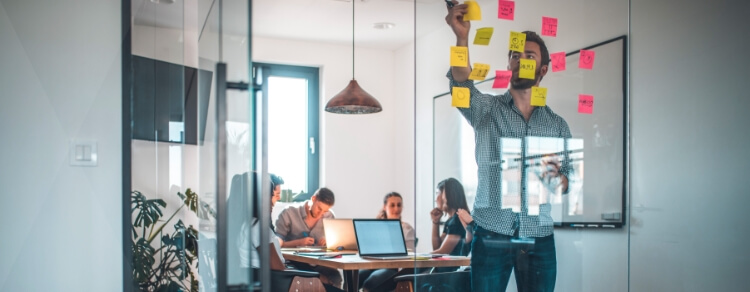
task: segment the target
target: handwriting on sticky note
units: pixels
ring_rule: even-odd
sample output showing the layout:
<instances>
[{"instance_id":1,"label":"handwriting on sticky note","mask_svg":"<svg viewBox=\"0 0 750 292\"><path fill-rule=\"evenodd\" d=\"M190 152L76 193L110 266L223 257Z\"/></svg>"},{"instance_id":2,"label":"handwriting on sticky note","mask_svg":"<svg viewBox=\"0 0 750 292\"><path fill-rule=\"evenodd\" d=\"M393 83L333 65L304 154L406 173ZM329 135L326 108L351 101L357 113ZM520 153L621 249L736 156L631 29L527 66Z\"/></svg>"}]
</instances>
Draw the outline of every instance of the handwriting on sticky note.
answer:
<instances>
[{"instance_id":1,"label":"handwriting on sticky note","mask_svg":"<svg viewBox=\"0 0 750 292\"><path fill-rule=\"evenodd\" d=\"M453 87L452 90L452 104L450 104L454 107L469 108L470 104L470 91L468 88L462 87Z\"/></svg>"},{"instance_id":2,"label":"handwriting on sticky note","mask_svg":"<svg viewBox=\"0 0 750 292\"><path fill-rule=\"evenodd\" d=\"M542 35L545 36L549 36L556 37L557 34L558 20L557 18L547 17L543 17L542 20Z\"/></svg>"},{"instance_id":3,"label":"handwriting on sticky note","mask_svg":"<svg viewBox=\"0 0 750 292\"><path fill-rule=\"evenodd\" d=\"M488 73L490 68L490 64L474 63L470 74L469 77L470 80L475 80L480 81L485 79Z\"/></svg>"},{"instance_id":4,"label":"handwriting on sticky note","mask_svg":"<svg viewBox=\"0 0 750 292\"><path fill-rule=\"evenodd\" d=\"M511 1L499 0L498 7L498 19L514 20L515 6L515 2Z\"/></svg>"},{"instance_id":5,"label":"handwriting on sticky note","mask_svg":"<svg viewBox=\"0 0 750 292\"><path fill-rule=\"evenodd\" d=\"M477 31L473 44L478 45L489 45L489 43L494 31L494 28L490 27L487 27L483 28L479 28Z\"/></svg>"},{"instance_id":6,"label":"handwriting on sticky note","mask_svg":"<svg viewBox=\"0 0 750 292\"><path fill-rule=\"evenodd\" d=\"M558 52L556 53L550 54L552 66L552 72L556 72L563 71L566 69L566 56L565 52Z\"/></svg>"},{"instance_id":7,"label":"handwriting on sticky note","mask_svg":"<svg viewBox=\"0 0 750 292\"><path fill-rule=\"evenodd\" d=\"M509 50L523 53L525 48L526 34L512 31L510 33L509 46Z\"/></svg>"},{"instance_id":8,"label":"handwriting on sticky note","mask_svg":"<svg viewBox=\"0 0 750 292\"><path fill-rule=\"evenodd\" d=\"M460 46L451 46L451 48L450 65L456 67L467 67L468 65L468 47Z\"/></svg>"},{"instance_id":9,"label":"handwriting on sticky note","mask_svg":"<svg viewBox=\"0 0 750 292\"><path fill-rule=\"evenodd\" d=\"M587 114L593 114L594 98L592 95L579 94L578 108L578 112L580 113Z\"/></svg>"},{"instance_id":10,"label":"handwriting on sticky note","mask_svg":"<svg viewBox=\"0 0 750 292\"><path fill-rule=\"evenodd\" d=\"M510 79L512 76L512 72L508 70L496 70L496 75L492 88L507 88L509 84Z\"/></svg>"},{"instance_id":11,"label":"handwriting on sticky note","mask_svg":"<svg viewBox=\"0 0 750 292\"><path fill-rule=\"evenodd\" d=\"M518 77L520 78L527 79L535 79L536 63L536 61L531 59L520 59L519 69L519 73Z\"/></svg>"},{"instance_id":12,"label":"handwriting on sticky note","mask_svg":"<svg viewBox=\"0 0 750 292\"><path fill-rule=\"evenodd\" d=\"M468 21L481 20L481 10L479 4L475 1L466 1L463 3L467 5L467 11L463 18L464 21Z\"/></svg>"},{"instance_id":13,"label":"handwriting on sticky note","mask_svg":"<svg viewBox=\"0 0 750 292\"><path fill-rule=\"evenodd\" d=\"M580 50L579 57L579 68L592 70L593 68L595 57L595 51L589 50Z\"/></svg>"},{"instance_id":14,"label":"handwriting on sticky note","mask_svg":"<svg viewBox=\"0 0 750 292\"><path fill-rule=\"evenodd\" d=\"M534 106L545 106L546 104L547 92L547 88L537 87L532 87L531 100L531 105Z\"/></svg>"}]
</instances>

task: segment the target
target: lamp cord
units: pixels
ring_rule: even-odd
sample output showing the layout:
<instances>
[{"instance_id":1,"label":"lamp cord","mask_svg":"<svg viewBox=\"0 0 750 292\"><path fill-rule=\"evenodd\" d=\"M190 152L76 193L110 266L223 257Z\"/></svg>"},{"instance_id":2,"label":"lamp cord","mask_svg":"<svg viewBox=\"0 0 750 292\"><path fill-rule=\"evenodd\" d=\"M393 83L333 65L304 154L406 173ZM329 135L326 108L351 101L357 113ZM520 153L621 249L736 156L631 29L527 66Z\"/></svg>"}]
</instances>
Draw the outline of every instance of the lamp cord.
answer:
<instances>
[{"instance_id":1,"label":"lamp cord","mask_svg":"<svg viewBox=\"0 0 750 292\"><path fill-rule=\"evenodd\" d=\"M355 56L355 2L358 0L352 0L352 80L354 80L355 72L355 62L354 64Z\"/></svg>"}]
</instances>

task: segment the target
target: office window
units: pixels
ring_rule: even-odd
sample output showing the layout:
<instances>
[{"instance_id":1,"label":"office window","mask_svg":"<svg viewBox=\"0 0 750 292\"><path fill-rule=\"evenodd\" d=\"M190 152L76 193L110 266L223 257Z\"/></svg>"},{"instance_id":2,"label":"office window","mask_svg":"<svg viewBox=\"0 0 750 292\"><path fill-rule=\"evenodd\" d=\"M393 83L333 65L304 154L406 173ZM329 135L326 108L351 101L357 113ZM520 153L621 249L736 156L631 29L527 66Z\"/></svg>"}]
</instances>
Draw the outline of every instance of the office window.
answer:
<instances>
[{"instance_id":1,"label":"office window","mask_svg":"<svg viewBox=\"0 0 750 292\"><path fill-rule=\"evenodd\" d=\"M319 113L319 84L319 68L258 63L254 63L254 70L256 77L260 76L262 83L262 92L268 94L268 158L269 172L279 175L284 179L283 191L282 200L288 201L295 197L300 200L308 198L309 194L317 190L319 183Z\"/></svg>"}]
</instances>

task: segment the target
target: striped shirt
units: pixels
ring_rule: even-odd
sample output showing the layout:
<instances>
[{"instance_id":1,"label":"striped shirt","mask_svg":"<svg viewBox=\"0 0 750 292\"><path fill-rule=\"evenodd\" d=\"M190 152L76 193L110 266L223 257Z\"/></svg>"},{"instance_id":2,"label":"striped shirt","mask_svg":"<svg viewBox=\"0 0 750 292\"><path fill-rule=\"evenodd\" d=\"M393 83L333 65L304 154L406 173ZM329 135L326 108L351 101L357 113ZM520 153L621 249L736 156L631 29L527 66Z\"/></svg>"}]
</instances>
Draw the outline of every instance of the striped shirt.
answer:
<instances>
[{"instance_id":1,"label":"striped shirt","mask_svg":"<svg viewBox=\"0 0 750 292\"><path fill-rule=\"evenodd\" d=\"M543 237L553 234L553 220L550 213L552 208L549 203L539 204L538 214L529 213L526 182L527 164L521 164L520 212L515 212L508 206L503 206L502 185L502 139L507 138L516 138L520 140L521 148L521 161L526 161L526 137L543 137L572 138L566 121L555 113L547 106L535 107L527 123L520 111L515 105L509 91L501 95L494 95L482 93L475 87L473 81L455 82L450 71L446 74L450 81L451 91L453 87L462 87L469 88L471 95L469 108L457 108L474 129L475 145L475 158L478 168L478 185L472 215L477 225L487 230L511 236L517 231L520 237ZM568 155L564 156L559 170L561 174L568 176L570 169Z\"/></svg>"}]
</instances>

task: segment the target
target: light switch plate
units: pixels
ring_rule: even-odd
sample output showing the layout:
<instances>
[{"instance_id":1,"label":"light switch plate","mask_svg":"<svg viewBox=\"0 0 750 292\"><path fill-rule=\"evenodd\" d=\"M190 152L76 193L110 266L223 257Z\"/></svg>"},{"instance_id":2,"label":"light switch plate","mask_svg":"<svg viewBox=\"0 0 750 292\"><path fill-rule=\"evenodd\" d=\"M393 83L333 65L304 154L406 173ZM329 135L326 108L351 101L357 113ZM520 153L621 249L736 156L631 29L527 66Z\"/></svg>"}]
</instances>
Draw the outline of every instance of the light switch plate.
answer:
<instances>
[{"instance_id":1,"label":"light switch plate","mask_svg":"<svg viewBox=\"0 0 750 292\"><path fill-rule=\"evenodd\" d=\"M72 166L97 166L98 162L98 157L97 144L96 140L82 140L71 140L69 143L69 164Z\"/></svg>"}]
</instances>

